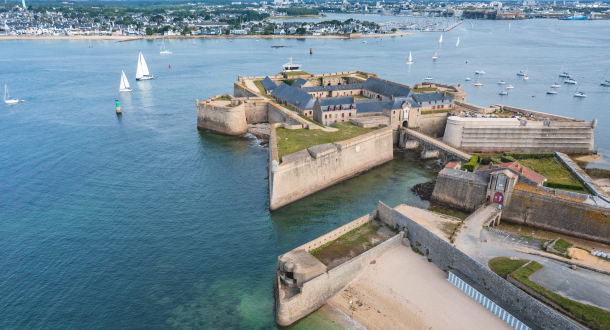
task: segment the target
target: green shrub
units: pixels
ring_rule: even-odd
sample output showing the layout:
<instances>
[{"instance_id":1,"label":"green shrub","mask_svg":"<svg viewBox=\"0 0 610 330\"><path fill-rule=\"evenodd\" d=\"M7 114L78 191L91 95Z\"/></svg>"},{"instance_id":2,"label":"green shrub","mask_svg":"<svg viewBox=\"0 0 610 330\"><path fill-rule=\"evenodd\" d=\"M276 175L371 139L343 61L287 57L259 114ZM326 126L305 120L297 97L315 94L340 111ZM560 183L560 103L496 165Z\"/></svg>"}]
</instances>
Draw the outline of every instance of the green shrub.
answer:
<instances>
[{"instance_id":1,"label":"green shrub","mask_svg":"<svg viewBox=\"0 0 610 330\"><path fill-rule=\"evenodd\" d=\"M502 163L514 162L518 161L516 159L510 156L501 156L501 159Z\"/></svg>"},{"instance_id":2,"label":"green shrub","mask_svg":"<svg viewBox=\"0 0 610 330\"><path fill-rule=\"evenodd\" d=\"M580 191L584 191L584 189L582 185L578 184L568 184L555 182L547 181L545 182L544 182L543 186L551 188L562 189L567 189Z\"/></svg>"},{"instance_id":3,"label":"green shrub","mask_svg":"<svg viewBox=\"0 0 610 330\"><path fill-rule=\"evenodd\" d=\"M482 166L483 165L489 165L491 161L491 160L490 156L485 156L483 157L482 157L480 162Z\"/></svg>"},{"instance_id":4,"label":"green shrub","mask_svg":"<svg viewBox=\"0 0 610 330\"><path fill-rule=\"evenodd\" d=\"M511 157L514 159L532 159L551 158L555 156L556 155L552 152L540 152L530 153L510 152L506 152L502 155L506 156Z\"/></svg>"},{"instance_id":5,"label":"green shrub","mask_svg":"<svg viewBox=\"0 0 610 330\"><path fill-rule=\"evenodd\" d=\"M286 80L282 80L282 82L286 83L286 84L291 86L294 82L296 82L297 79L284 79Z\"/></svg>"},{"instance_id":6,"label":"green shrub","mask_svg":"<svg viewBox=\"0 0 610 330\"><path fill-rule=\"evenodd\" d=\"M462 165L461 168L473 173L476 166L480 159L480 155L476 154L476 155L470 158L468 162Z\"/></svg>"},{"instance_id":7,"label":"green shrub","mask_svg":"<svg viewBox=\"0 0 610 330\"><path fill-rule=\"evenodd\" d=\"M566 250L574 245L568 241L561 238L560 239L556 241L554 245L554 249L558 251L564 253L568 251Z\"/></svg>"}]
</instances>

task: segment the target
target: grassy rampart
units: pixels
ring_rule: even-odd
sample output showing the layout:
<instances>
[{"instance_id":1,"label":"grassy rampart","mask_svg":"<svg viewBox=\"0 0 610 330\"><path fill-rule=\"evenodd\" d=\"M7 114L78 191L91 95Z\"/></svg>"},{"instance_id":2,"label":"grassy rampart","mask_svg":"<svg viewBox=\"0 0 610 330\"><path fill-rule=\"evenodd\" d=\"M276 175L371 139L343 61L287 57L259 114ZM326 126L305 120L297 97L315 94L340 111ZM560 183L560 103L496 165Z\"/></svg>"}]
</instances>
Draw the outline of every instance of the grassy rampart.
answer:
<instances>
[{"instance_id":1,"label":"grassy rampart","mask_svg":"<svg viewBox=\"0 0 610 330\"><path fill-rule=\"evenodd\" d=\"M529 261L525 259L518 259L507 257L496 257L491 259L488 263L489 267L492 271L505 279L507 278L507 275L511 273L526 264Z\"/></svg>"},{"instance_id":2,"label":"grassy rampart","mask_svg":"<svg viewBox=\"0 0 610 330\"><path fill-rule=\"evenodd\" d=\"M320 130L310 130L306 129L290 130L282 128L276 128L278 156L280 160L283 156L291 154L298 151L322 144L331 143L347 140L379 129L379 127L371 128L362 128L347 122L342 123L335 123L334 126L340 130L333 132L328 132Z\"/></svg>"}]
</instances>

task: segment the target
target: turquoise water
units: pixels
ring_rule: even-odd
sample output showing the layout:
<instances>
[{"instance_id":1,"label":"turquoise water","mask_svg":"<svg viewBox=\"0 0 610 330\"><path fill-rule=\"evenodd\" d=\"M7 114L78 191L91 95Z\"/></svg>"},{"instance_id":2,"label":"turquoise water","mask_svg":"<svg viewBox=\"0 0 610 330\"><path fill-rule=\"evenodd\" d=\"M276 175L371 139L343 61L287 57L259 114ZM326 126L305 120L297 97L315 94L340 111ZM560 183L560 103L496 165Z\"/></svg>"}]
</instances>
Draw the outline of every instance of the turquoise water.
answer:
<instances>
[{"instance_id":1,"label":"turquoise water","mask_svg":"<svg viewBox=\"0 0 610 330\"><path fill-rule=\"evenodd\" d=\"M610 90L585 82L587 98L579 101L566 94L553 99L542 95L567 58L566 71L600 78L608 65L608 36L602 32L610 22L566 22L544 20L513 23L510 32L504 22L475 21L476 31L458 28L444 35L445 42L434 65L429 58L437 45L438 34L420 34L410 37L369 39L367 43L319 39L234 40L172 40L169 44L174 54L162 58L156 41L0 41L0 83L8 83L12 96L27 100L15 106L0 106L0 329L263 329L274 328L272 279L278 255L374 210L379 199L393 206L403 202L427 208L409 189L434 177L434 162L420 163L404 153L396 153L394 161L271 213L268 209L267 149L253 138L220 136L197 131L195 100L230 91L238 75L274 74L291 55L308 72L328 72L359 69L380 74L384 78L412 84L429 74L442 82L460 83L467 71L486 70L481 90L466 85L469 101L484 105L501 102L586 119L599 118L595 141L604 157L599 164L606 167L608 151L608 124L604 116L610 96ZM495 82L504 71L506 79L529 66L530 81L512 81L516 91L502 100ZM297 324L294 329L347 327L335 318L318 313ZM138 49L143 51L155 80L138 83L134 80ZM124 70L134 90L131 94L118 94L120 71ZM120 100L124 115L118 119L114 112L114 99ZM406 69L404 62L411 48L416 64ZM271 45L286 45L292 48L271 49ZM456 36L460 36L460 48L454 48ZM562 86L561 92L575 87Z\"/></svg>"}]
</instances>

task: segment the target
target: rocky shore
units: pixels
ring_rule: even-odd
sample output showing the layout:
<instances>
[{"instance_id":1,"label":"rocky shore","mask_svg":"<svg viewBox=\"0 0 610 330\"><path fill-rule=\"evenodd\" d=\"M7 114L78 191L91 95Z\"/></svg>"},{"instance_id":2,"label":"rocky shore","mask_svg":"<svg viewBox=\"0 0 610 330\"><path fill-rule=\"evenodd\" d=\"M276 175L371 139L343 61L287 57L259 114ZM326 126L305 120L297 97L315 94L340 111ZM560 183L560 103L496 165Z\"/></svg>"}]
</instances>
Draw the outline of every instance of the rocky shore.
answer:
<instances>
[{"instance_id":1,"label":"rocky shore","mask_svg":"<svg viewBox=\"0 0 610 330\"><path fill-rule=\"evenodd\" d=\"M431 199L434 188L436 181L437 180L435 180L427 182L423 183L417 184L410 190L413 192L423 200L429 201Z\"/></svg>"}]
</instances>

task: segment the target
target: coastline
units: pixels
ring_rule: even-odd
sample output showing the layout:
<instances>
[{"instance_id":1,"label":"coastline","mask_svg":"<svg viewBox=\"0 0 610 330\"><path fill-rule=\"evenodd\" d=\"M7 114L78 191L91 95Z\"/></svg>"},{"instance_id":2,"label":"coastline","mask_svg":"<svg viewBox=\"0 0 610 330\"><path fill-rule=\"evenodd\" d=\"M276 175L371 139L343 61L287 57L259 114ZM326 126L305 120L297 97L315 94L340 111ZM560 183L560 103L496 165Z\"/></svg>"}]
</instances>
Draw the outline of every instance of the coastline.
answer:
<instances>
[{"instance_id":1,"label":"coastline","mask_svg":"<svg viewBox=\"0 0 610 330\"><path fill-rule=\"evenodd\" d=\"M122 42L126 41L143 40L149 40L162 39L163 36L101 36L97 35L87 36L44 36L22 35L9 35L5 36L0 36L0 41L7 40L113 40ZM165 39L350 39L349 35L310 36L281 35L200 35L198 36L165 36ZM399 32L391 34L373 34L361 35L354 39L377 37L389 37L408 36L415 35L415 33L406 33Z\"/></svg>"}]
</instances>

